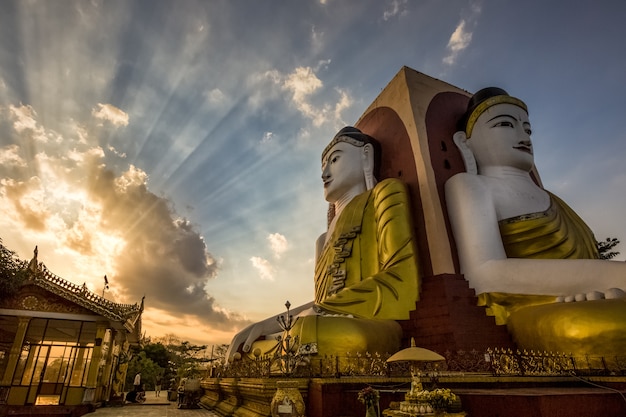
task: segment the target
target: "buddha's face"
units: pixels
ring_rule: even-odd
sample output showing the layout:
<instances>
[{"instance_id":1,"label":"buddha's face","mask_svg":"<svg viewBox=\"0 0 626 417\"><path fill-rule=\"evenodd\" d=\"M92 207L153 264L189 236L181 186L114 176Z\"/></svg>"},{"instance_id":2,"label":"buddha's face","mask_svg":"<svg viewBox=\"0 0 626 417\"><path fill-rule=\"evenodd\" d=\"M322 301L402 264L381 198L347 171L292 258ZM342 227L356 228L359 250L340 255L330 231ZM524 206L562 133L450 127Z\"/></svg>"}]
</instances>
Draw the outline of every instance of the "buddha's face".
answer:
<instances>
[{"instance_id":1,"label":"buddha's face","mask_svg":"<svg viewBox=\"0 0 626 417\"><path fill-rule=\"evenodd\" d=\"M468 138L467 144L473 152L479 169L489 166L509 166L528 171L532 168L534 161L532 145L530 136L531 130L528 115L524 109L512 104L505 103L492 106L479 116L475 124L470 138Z\"/></svg>"},{"instance_id":2,"label":"buddha's face","mask_svg":"<svg viewBox=\"0 0 626 417\"><path fill-rule=\"evenodd\" d=\"M322 178L324 185L324 195L327 202L334 203L343 196L354 190L361 192L365 191L363 147L358 147L345 142L337 142L326 154L322 162Z\"/></svg>"}]
</instances>

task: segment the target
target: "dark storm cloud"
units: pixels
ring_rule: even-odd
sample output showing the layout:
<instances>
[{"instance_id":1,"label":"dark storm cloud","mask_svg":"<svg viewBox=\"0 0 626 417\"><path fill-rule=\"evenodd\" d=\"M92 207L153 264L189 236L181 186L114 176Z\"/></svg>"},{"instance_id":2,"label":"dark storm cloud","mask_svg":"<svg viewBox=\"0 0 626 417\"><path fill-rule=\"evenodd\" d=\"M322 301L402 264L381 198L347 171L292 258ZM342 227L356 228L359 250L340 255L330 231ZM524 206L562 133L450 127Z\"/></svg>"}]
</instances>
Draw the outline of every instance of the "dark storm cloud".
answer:
<instances>
[{"instance_id":1,"label":"dark storm cloud","mask_svg":"<svg viewBox=\"0 0 626 417\"><path fill-rule=\"evenodd\" d=\"M116 260L117 276L111 277L129 300L138 299L145 295L148 306L166 310L173 315L193 315L215 327L227 329L242 323L240 318L215 308L215 299L207 293L206 286L210 279L215 277L219 267L218 262L207 250L205 242L188 220L178 218L169 201L150 192L145 185L145 173L132 168L121 176L116 176L113 172L98 166L93 168L90 180L90 191L93 198L102 204L102 226L125 235L126 244Z\"/></svg>"}]
</instances>

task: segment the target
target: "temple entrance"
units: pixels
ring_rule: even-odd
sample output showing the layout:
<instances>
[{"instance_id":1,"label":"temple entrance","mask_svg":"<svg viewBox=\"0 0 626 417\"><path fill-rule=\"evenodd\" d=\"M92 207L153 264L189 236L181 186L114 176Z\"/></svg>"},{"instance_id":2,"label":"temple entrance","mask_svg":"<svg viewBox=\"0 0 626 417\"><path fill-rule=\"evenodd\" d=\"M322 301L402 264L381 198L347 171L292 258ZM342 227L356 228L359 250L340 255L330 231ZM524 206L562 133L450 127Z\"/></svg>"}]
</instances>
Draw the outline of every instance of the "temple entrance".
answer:
<instances>
[{"instance_id":1,"label":"temple entrance","mask_svg":"<svg viewBox=\"0 0 626 417\"><path fill-rule=\"evenodd\" d=\"M25 403L37 405L60 405L65 403L65 399L69 387L80 387L86 385L89 367L91 360L93 348L93 343L81 343L81 339L85 339L88 334L91 338L95 333L94 324L68 321L55 320L35 319L31 323L13 379L13 385L28 387Z\"/></svg>"}]
</instances>

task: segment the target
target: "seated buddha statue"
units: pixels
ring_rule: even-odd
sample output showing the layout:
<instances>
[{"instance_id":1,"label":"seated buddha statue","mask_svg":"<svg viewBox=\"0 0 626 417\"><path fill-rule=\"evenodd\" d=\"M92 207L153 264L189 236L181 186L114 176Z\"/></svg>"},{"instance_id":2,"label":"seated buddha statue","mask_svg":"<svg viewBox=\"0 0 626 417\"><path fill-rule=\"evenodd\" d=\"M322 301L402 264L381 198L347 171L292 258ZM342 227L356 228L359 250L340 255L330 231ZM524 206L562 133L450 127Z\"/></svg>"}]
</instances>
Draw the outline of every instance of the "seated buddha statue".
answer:
<instances>
[{"instance_id":1,"label":"seated buddha statue","mask_svg":"<svg viewBox=\"0 0 626 417\"><path fill-rule=\"evenodd\" d=\"M626 352L626 302L623 289L626 284L626 263L599 259L595 238L587 225L567 204L537 184L531 174L534 164L531 130L527 107L523 102L499 88L490 87L479 91L471 99L454 139L464 158L467 171L454 176L445 183L445 198L459 257L461 271L478 295L480 303L486 307L499 324L506 324L519 348L577 354L606 355Z\"/></svg>"},{"instance_id":2,"label":"seated buddha statue","mask_svg":"<svg viewBox=\"0 0 626 417\"><path fill-rule=\"evenodd\" d=\"M402 332L396 320L407 319L418 298L418 269L408 192L405 184L397 179L386 179L377 183L376 174L380 158L380 145L370 136L353 127L342 128L322 153L322 177L325 198L329 203L329 222L327 232L320 236L316 244L315 287L314 301L292 310L296 320L290 331L293 340L297 337L297 348L301 353L344 356L349 352L392 353L400 348ZM282 333L275 316L250 326L237 334L232 341L227 354L229 358L238 354L250 358L271 353L276 350L277 336Z\"/></svg>"}]
</instances>

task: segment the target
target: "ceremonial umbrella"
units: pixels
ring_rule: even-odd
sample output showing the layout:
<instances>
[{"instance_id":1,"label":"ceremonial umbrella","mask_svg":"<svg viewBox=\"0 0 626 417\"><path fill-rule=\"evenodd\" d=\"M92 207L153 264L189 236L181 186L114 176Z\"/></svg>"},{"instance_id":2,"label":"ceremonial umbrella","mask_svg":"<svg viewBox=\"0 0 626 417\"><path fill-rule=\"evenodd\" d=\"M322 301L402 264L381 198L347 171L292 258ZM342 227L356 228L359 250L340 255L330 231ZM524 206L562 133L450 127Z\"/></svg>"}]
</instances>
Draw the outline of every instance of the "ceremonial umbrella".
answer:
<instances>
[{"instance_id":1,"label":"ceremonial umbrella","mask_svg":"<svg viewBox=\"0 0 626 417\"><path fill-rule=\"evenodd\" d=\"M415 343L414 338L411 338L411 347L399 351L390 357L386 362L399 362L403 361L414 362L432 362L445 361L445 358L439 354L433 351L420 347L416 347Z\"/></svg>"},{"instance_id":2,"label":"ceremonial umbrella","mask_svg":"<svg viewBox=\"0 0 626 417\"><path fill-rule=\"evenodd\" d=\"M411 393L422 390L421 375L421 371L419 368L419 363L424 363L445 361L445 358L436 352L420 347L416 347L414 338L411 338L411 347L399 351L390 357L386 362L410 362L411 366L411 372L413 381L411 385Z\"/></svg>"}]
</instances>

